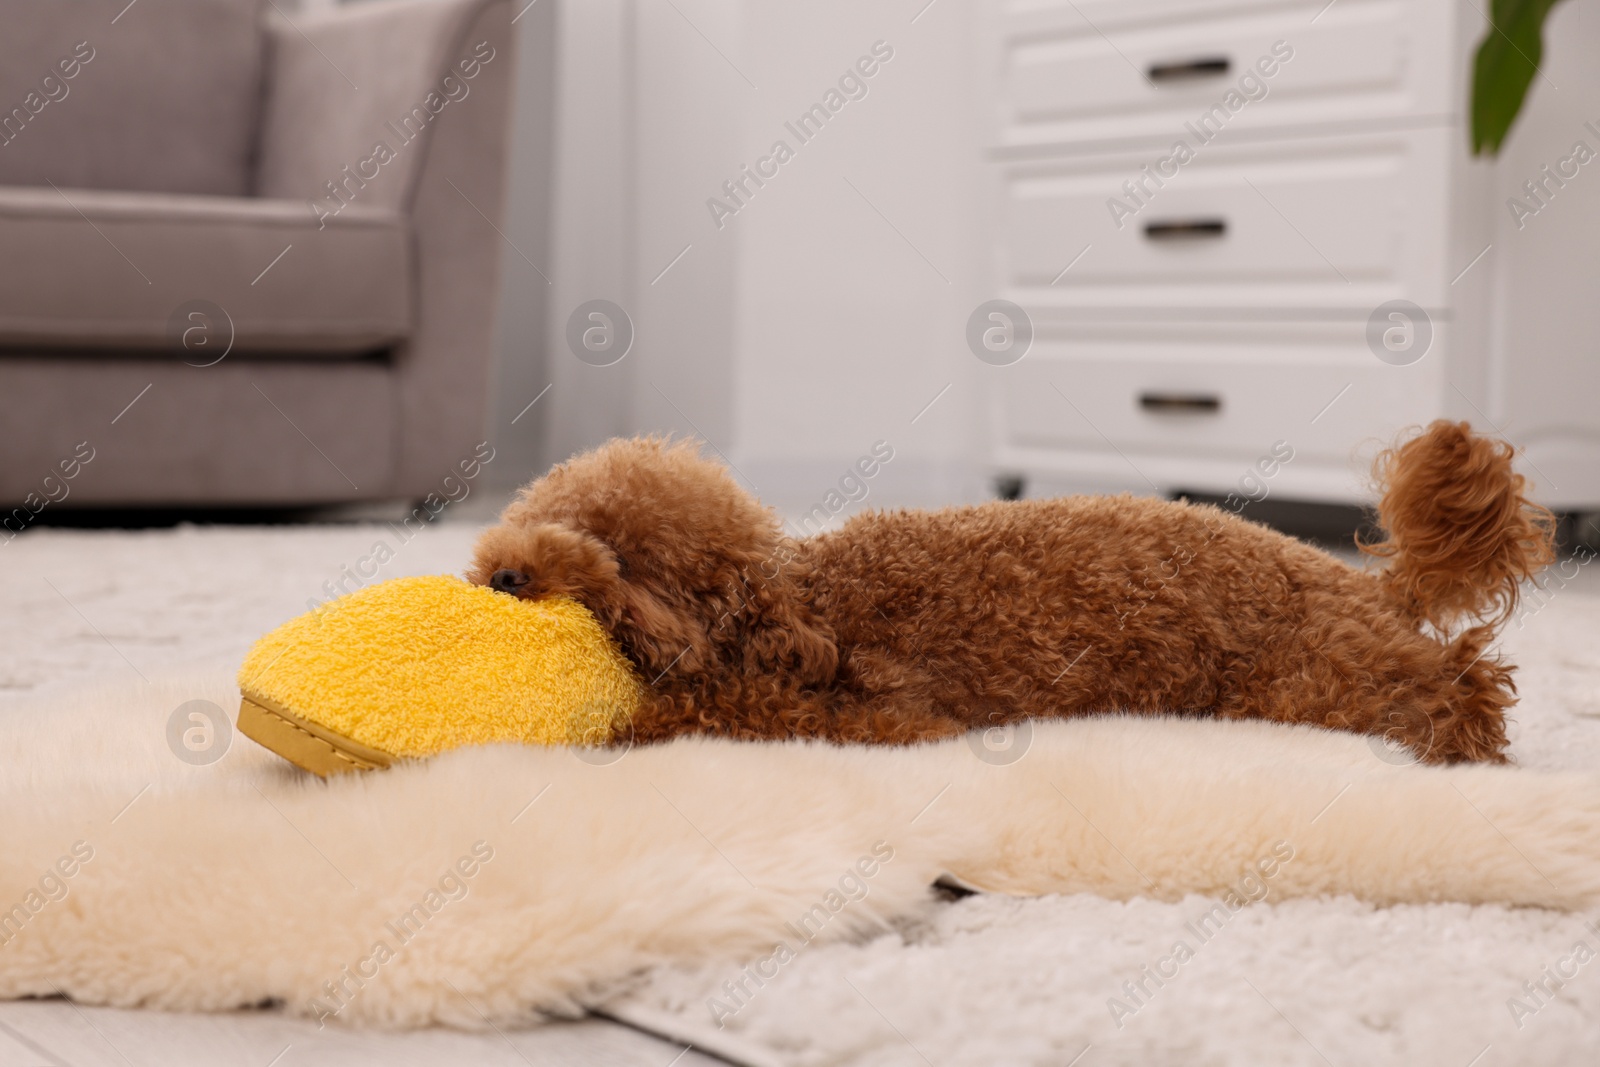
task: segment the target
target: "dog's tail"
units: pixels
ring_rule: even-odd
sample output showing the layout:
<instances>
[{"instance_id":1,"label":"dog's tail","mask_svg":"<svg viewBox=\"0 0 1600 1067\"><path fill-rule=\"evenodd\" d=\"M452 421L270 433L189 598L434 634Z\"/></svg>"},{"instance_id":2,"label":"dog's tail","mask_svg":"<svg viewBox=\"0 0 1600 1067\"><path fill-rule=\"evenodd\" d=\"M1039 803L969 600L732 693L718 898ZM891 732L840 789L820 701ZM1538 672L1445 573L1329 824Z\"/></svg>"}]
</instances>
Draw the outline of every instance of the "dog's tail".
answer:
<instances>
[{"instance_id":1,"label":"dog's tail","mask_svg":"<svg viewBox=\"0 0 1600 1067\"><path fill-rule=\"evenodd\" d=\"M1514 449L1504 441L1473 434L1468 424L1438 420L1414 437L1379 454L1373 473L1383 490L1377 513L1386 538L1375 544L1359 544L1362 551L1389 561L1383 577L1399 601L1413 616L1446 634L1467 619L1478 619L1492 631L1509 619L1516 609L1520 584L1554 559L1554 515L1525 497L1525 479L1512 468Z\"/></svg>"}]
</instances>

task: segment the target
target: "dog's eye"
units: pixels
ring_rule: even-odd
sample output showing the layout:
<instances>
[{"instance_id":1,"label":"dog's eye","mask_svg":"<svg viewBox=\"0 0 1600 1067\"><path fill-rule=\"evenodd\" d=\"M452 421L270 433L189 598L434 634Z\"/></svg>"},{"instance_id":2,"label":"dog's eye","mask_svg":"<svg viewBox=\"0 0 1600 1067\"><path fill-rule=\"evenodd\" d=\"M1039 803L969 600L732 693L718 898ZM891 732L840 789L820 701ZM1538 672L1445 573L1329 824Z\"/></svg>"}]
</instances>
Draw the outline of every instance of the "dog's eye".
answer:
<instances>
[{"instance_id":1,"label":"dog's eye","mask_svg":"<svg viewBox=\"0 0 1600 1067\"><path fill-rule=\"evenodd\" d=\"M618 567L619 577L626 578L629 574L629 567L626 558L613 550L613 555Z\"/></svg>"}]
</instances>

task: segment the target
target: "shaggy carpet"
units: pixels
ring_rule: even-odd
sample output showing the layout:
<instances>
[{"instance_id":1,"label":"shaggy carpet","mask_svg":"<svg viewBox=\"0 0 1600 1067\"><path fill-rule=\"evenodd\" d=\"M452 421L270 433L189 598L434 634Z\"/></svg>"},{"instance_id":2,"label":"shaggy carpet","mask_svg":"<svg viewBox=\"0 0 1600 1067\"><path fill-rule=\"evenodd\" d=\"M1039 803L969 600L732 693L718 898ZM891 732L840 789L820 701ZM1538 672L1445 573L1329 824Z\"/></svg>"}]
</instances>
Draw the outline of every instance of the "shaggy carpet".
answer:
<instances>
[{"instance_id":1,"label":"shaggy carpet","mask_svg":"<svg viewBox=\"0 0 1600 1067\"><path fill-rule=\"evenodd\" d=\"M642 910L661 938L652 963L620 987L590 984L585 1003L750 1063L1234 1063L1557 1064L1590 1062L1600 1038L1600 984L1588 967L1600 942L1587 914L1499 904L1377 904L1317 893L1318 853L1307 845L1259 876L1209 874L1205 896L1184 896L1146 844L1198 854L1219 835L1217 798L1206 793L1220 755L1199 735L1174 749L1182 758L1121 785L1155 824L1112 823L1119 810L1100 798L1070 823L1075 847L1120 878L1111 898L1069 892L1027 899L988 894L899 908L932 867L988 857L957 875L978 882L1012 854L951 816L969 806L1023 804L1009 789L1054 752L1047 730L1017 760L1018 742L963 752L968 778L920 816L948 838L914 862L879 864L870 894L840 911L843 939L817 938L776 954L777 937L712 944L703 909L667 912L694 893L741 892L712 840L761 788L736 774L693 821L710 827L688 865L630 868L630 893L610 906ZM235 663L256 634L298 610L393 531L362 529L182 531L141 534L34 532L3 547L0 687L7 688L4 790L13 825L7 867L55 847L79 883L57 906L79 936L93 879L116 854L114 843L85 863L52 836L70 813L46 803L94 791L104 810L72 812L84 826L125 827L131 841L166 825L165 856L192 855L197 839L221 855L301 847L312 870L318 798L242 741L214 764L168 716L126 717L123 730L101 731L61 710L79 706L57 685L99 673L102 693L168 686L173 663ZM1590 574L1542 596L1505 644L1525 669L1514 753L1529 769L1590 771L1600 744L1600 601ZM187 915L228 914L219 886L157 864L145 885L167 895L125 901L130 928L106 933L96 962L50 978L92 999L223 1004L242 989L204 986L241 931L212 929L162 943ZM1418 777L1363 742L1314 740L1321 778L1281 751L1260 770L1293 788L1351 781L1317 825L1359 816L1369 873L1391 888L1451 867L1423 854L1439 835L1407 836L1430 803L1383 788ZM533 956L502 969L528 981L502 1000L468 968L441 967L426 948L383 968L338 1017L475 1025L549 999L549 961ZM441 917L471 941L475 911L498 899L490 877L513 866L515 848L475 864L465 823L426 841L397 874L377 841L333 853L275 920L289 932L328 918L311 904L347 875L369 888L394 875L372 906L398 905L429 876L468 859L480 881ZM1501 877L1490 897L1553 903L1582 875L1535 842L1541 824L1521 825L1469 780L1449 781L1463 800L1445 836L1469 855L1504 845L1496 860L1453 868L1453 878ZM840 799L853 779L813 769L794 805L828 843L764 918L792 923L812 909L823 883L867 855L873 821L903 814ZM511 799L487 784L524 775L541 788L539 753L481 751L348 788L374 820L431 779L457 781L503 806ZM459 568L472 531L437 525L400 547L378 578ZM220 796L260 789L285 810L262 805L231 842L203 804L184 808L178 783L205 783ZM406 999L406 977L449 976L460 998ZM260 979L290 988L327 968L322 958ZM529 827L575 809L541 803L515 813ZM1356 887L1379 900L1423 900L1438 889L1383 893L1368 883ZM499 929L478 948L491 959L515 945ZM1246 853L1284 837L1263 822ZM190 810L193 833L156 817ZM106 987L118 964L139 980ZM639 752L614 767L644 768L651 754ZM167 953L125 950L144 936ZM1580 814L1577 800L1558 806L1557 821ZM41 939L58 960L72 955L61 942ZM1561 780L1499 771L1522 783ZM1108 888L1103 879L1052 888ZM759 884L786 878L762 868Z\"/></svg>"}]
</instances>

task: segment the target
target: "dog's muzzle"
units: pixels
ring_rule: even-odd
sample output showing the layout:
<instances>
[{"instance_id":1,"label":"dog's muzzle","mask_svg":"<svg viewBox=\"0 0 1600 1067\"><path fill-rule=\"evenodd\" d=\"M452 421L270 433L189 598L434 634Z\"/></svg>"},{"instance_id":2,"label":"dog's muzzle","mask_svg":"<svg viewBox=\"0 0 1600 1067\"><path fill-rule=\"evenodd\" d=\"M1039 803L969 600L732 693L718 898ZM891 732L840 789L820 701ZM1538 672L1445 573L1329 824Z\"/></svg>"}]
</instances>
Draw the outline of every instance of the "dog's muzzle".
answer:
<instances>
[{"instance_id":1,"label":"dog's muzzle","mask_svg":"<svg viewBox=\"0 0 1600 1067\"><path fill-rule=\"evenodd\" d=\"M531 579L526 573L515 569L503 568L493 572L488 584L494 590L512 595L518 595L521 589L527 585Z\"/></svg>"}]
</instances>

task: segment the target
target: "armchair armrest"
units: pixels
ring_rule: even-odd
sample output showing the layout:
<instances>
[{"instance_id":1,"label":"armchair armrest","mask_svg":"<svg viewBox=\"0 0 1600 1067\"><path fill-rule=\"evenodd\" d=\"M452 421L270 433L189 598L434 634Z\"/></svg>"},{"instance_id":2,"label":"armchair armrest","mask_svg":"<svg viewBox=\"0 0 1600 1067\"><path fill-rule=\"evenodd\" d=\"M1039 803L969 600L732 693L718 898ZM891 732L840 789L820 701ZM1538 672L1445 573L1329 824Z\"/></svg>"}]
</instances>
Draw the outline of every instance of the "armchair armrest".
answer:
<instances>
[{"instance_id":1,"label":"armchair armrest","mask_svg":"<svg viewBox=\"0 0 1600 1067\"><path fill-rule=\"evenodd\" d=\"M486 438L495 305L498 294L513 70L515 63L511 0L372 0L292 23L280 17L269 23L269 83L255 189L258 196L303 199L319 220L350 202L399 210L408 216L414 251L412 336L392 353L397 414L396 456L387 496L420 498L440 490L441 481Z\"/></svg>"}]
</instances>

